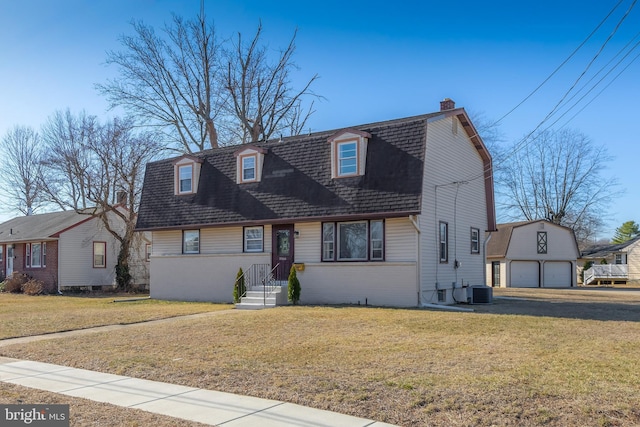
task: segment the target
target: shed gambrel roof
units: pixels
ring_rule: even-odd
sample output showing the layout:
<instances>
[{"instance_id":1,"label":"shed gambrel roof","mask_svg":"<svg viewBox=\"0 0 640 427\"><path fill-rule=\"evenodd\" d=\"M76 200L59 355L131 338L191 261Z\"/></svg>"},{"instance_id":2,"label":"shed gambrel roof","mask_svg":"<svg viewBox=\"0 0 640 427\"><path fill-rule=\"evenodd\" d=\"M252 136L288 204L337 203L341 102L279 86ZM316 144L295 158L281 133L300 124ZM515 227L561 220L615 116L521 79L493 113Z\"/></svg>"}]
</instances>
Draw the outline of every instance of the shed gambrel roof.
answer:
<instances>
[{"instance_id":1,"label":"shed gambrel roof","mask_svg":"<svg viewBox=\"0 0 640 427\"><path fill-rule=\"evenodd\" d=\"M527 221L523 221L508 223L498 224L496 231L491 233L491 238L487 244L486 254L487 258L505 258L511 241L511 237L514 229L520 227L541 222L564 229L570 232L575 242L575 234L571 228L552 223L549 221L541 219L542 220Z\"/></svg>"},{"instance_id":2,"label":"shed gambrel roof","mask_svg":"<svg viewBox=\"0 0 640 427\"><path fill-rule=\"evenodd\" d=\"M331 179L331 144L329 139L344 129L339 129L255 143L251 146L265 150L262 178L259 182L236 184L236 159L233 155L243 146L232 146L203 151L194 155L203 160L197 194L175 196L173 158L147 164L136 230L151 230L206 226L252 224L318 220L331 218L338 219L404 216L420 213L427 120L444 114L436 113L358 126L352 126L347 129L371 134L367 145L366 172L363 176Z\"/></svg>"}]
</instances>

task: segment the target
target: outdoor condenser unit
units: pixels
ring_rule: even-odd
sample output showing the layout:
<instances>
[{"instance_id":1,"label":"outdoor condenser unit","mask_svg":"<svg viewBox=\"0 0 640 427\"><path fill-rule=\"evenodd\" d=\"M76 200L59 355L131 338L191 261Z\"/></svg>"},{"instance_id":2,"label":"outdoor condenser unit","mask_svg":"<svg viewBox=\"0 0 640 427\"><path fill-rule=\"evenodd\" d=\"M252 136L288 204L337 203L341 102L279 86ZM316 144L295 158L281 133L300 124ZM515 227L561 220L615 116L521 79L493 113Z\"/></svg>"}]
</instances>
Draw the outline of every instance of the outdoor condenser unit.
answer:
<instances>
[{"instance_id":1,"label":"outdoor condenser unit","mask_svg":"<svg viewBox=\"0 0 640 427\"><path fill-rule=\"evenodd\" d=\"M467 299L469 304L488 304L492 303L493 295L493 288L486 286L472 286L467 288Z\"/></svg>"}]
</instances>

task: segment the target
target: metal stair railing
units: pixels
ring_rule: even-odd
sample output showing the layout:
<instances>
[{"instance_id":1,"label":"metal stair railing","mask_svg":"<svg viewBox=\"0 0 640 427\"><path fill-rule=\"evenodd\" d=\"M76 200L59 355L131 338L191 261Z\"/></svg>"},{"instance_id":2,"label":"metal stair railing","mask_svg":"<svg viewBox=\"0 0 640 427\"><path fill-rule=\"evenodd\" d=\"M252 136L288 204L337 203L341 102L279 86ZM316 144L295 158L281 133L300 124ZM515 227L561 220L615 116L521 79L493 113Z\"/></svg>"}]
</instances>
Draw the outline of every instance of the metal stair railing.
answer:
<instances>
[{"instance_id":1,"label":"metal stair railing","mask_svg":"<svg viewBox=\"0 0 640 427\"><path fill-rule=\"evenodd\" d=\"M266 307L266 300L273 292L279 285L276 279L278 269L281 263L279 263L270 270L268 274L264 276L262 280L263 288L263 303Z\"/></svg>"},{"instance_id":2,"label":"metal stair railing","mask_svg":"<svg viewBox=\"0 0 640 427\"><path fill-rule=\"evenodd\" d=\"M239 296L239 298L246 297L248 291L261 287L263 288L263 302L266 307L266 300L279 286L279 282L276 278L281 265L279 263L272 268L270 264L253 264L248 268L244 270L242 275L235 280L234 287L237 287L240 280L244 279L245 289Z\"/></svg>"}]
</instances>

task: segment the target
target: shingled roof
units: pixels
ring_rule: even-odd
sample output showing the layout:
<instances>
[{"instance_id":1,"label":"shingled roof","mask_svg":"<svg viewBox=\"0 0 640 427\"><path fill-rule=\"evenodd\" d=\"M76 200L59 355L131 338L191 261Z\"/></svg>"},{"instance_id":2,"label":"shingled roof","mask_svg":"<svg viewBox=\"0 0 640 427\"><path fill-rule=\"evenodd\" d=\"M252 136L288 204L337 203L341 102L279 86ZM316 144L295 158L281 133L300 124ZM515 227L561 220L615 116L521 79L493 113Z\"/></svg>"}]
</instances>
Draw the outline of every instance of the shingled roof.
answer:
<instances>
[{"instance_id":1,"label":"shingled roof","mask_svg":"<svg viewBox=\"0 0 640 427\"><path fill-rule=\"evenodd\" d=\"M589 259L603 258L615 253L623 252L627 247L639 241L640 241L640 235L623 243L615 244L594 245L584 249L581 253L581 258L591 258Z\"/></svg>"},{"instance_id":2,"label":"shingled roof","mask_svg":"<svg viewBox=\"0 0 640 427\"><path fill-rule=\"evenodd\" d=\"M61 232L65 231L85 221L91 220L92 216L85 214L78 213L75 211L72 210L68 211L63 211L33 215L17 217L0 224L0 242L5 243L15 243L19 242L57 239Z\"/></svg>"},{"instance_id":3,"label":"shingled roof","mask_svg":"<svg viewBox=\"0 0 640 427\"><path fill-rule=\"evenodd\" d=\"M251 224L314 220L326 218L348 218L386 216L400 216L419 213L420 209L427 120L442 113L435 113L426 115L348 128L372 134L367 146L366 172L363 176L331 179L331 145L327 140L341 130L335 130L251 144L265 150L261 182L236 184L236 161L234 154L239 146L224 147L196 153L195 156L203 160L197 194L174 196L174 158L153 162L147 165L137 224L137 230L169 229L190 226L210 226L230 224Z\"/></svg>"},{"instance_id":4,"label":"shingled roof","mask_svg":"<svg viewBox=\"0 0 640 427\"><path fill-rule=\"evenodd\" d=\"M486 249L487 258L502 258L506 257L512 235L514 228L520 227L526 225L541 222L569 230L573 236L573 231L568 227L552 223L541 218L540 220L526 221L498 224L497 227L497 231L491 232L491 238L487 244L487 251Z\"/></svg>"}]
</instances>

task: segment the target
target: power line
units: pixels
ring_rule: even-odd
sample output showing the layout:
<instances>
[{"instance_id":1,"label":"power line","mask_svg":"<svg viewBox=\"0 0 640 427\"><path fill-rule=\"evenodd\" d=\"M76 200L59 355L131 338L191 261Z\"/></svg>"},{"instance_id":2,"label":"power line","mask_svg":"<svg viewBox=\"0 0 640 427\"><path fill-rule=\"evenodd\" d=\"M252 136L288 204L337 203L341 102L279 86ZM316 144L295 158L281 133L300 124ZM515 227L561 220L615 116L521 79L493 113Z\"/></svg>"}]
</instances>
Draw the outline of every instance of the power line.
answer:
<instances>
[{"instance_id":1,"label":"power line","mask_svg":"<svg viewBox=\"0 0 640 427\"><path fill-rule=\"evenodd\" d=\"M605 17L574 51L542 82L530 93L526 97L510 110L491 125L492 126L499 124L500 122L512 113L529 99L540 89L574 56L587 42L600 28L609 18L624 0L620 0L610 11Z\"/></svg>"}]
</instances>

